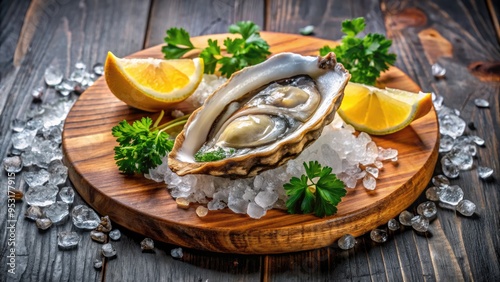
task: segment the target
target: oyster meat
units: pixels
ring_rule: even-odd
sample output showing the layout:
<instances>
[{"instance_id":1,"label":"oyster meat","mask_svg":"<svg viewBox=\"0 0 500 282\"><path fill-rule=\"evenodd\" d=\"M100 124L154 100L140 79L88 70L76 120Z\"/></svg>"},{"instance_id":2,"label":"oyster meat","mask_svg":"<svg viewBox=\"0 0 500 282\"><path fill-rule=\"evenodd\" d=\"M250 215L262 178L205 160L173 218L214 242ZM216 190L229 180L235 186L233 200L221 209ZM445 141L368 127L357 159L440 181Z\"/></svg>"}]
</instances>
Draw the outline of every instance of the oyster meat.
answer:
<instances>
[{"instance_id":1,"label":"oyster meat","mask_svg":"<svg viewBox=\"0 0 500 282\"><path fill-rule=\"evenodd\" d=\"M177 138L168 160L170 168L179 175L192 174L207 174L230 177L252 177L265 170L277 167L298 156L302 150L319 137L324 126L331 122L343 96L343 91L350 77L349 73L341 64L337 64L335 56L332 52L324 57L303 56L291 53L282 53L272 57L260 64L246 68L236 73L223 85L208 97L204 105L194 112ZM208 152L217 152L226 156L223 160L199 162L194 156Z\"/></svg>"}]
</instances>

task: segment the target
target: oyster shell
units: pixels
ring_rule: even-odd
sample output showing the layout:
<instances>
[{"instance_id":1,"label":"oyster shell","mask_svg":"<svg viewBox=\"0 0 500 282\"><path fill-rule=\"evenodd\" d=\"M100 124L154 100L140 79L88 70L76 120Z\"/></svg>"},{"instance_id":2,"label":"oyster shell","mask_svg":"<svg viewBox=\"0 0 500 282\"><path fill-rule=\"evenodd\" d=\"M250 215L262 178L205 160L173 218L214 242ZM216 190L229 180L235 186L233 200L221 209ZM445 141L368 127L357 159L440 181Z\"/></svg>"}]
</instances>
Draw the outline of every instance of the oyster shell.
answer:
<instances>
[{"instance_id":1,"label":"oyster shell","mask_svg":"<svg viewBox=\"0 0 500 282\"><path fill-rule=\"evenodd\" d=\"M298 156L307 146L321 135L323 127L331 122L343 96L343 91L350 77L349 73L341 64L337 64L333 52L324 57L303 56L291 53L282 53L272 57L260 64L246 68L236 73L223 85L208 97L204 105L192 114L181 133L177 136L173 149L169 155L169 167L179 175L192 174L208 174L235 178L255 176L262 171L277 167ZM229 156L219 161L199 162L195 161L195 155L200 149L209 151L222 148Z\"/></svg>"}]
</instances>

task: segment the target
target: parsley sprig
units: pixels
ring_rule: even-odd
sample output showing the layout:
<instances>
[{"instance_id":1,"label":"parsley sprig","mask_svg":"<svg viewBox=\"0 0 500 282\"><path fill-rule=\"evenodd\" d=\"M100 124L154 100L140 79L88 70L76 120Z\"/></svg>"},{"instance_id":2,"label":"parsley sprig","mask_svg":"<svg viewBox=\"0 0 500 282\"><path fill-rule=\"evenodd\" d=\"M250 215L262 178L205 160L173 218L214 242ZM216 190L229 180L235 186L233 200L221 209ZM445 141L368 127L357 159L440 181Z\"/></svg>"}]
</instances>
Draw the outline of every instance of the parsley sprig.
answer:
<instances>
[{"instance_id":1,"label":"parsley sprig","mask_svg":"<svg viewBox=\"0 0 500 282\"><path fill-rule=\"evenodd\" d=\"M389 48L393 42L381 34L374 34L370 33L362 38L355 37L366 28L365 19L361 17L351 20L346 20L342 22L342 30L345 34L341 41L341 45L332 48L326 45L318 51L323 56L332 51L336 54L338 62L342 63L350 72L352 76L351 81L365 84L374 85L381 72L387 70L396 61L396 54L389 53Z\"/></svg>"},{"instance_id":2,"label":"parsley sprig","mask_svg":"<svg viewBox=\"0 0 500 282\"><path fill-rule=\"evenodd\" d=\"M162 51L167 59L173 59L180 58L188 52L196 49L201 50L199 55L204 61L204 73L213 74L220 65L219 71L222 75L229 77L235 72L247 66L257 64L264 61L270 53L268 43L260 37L259 26L250 21L241 21L229 27L229 32L233 34L239 34L242 38L226 38L223 42L223 47L219 46L219 42L216 40L208 39L208 46L203 49L197 47L191 42L189 33L185 30L181 28L171 28L166 31L167 35L164 39L167 45L162 47ZM223 55L222 50L225 50L229 56Z\"/></svg>"},{"instance_id":3,"label":"parsley sprig","mask_svg":"<svg viewBox=\"0 0 500 282\"><path fill-rule=\"evenodd\" d=\"M144 117L130 124L125 120L121 121L118 125L112 128L112 133L119 145L114 148L115 154L114 158L119 170L127 174L140 173L148 173L150 168L154 168L162 163L162 159L173 147L174 141L166 132L168 130L185 123L188 116L178 118L159 126L159 123L163 117L164 113L163 110L154 125L152 119L148 117Z\"/></svg>"},{"instance_id":4,"label":"parsley sprig","mask_svg":"<svg viewBox=\"0 0 500 282\"><path fill-rule=\"evenodd\" d=\"M293 214L298 213L313 213L319 217L329 216L338 212L336 207L346 193L343 182L337 178L335 174L332 174L332 168L327 166L323 167L316 161L310 161L309 164L303 163L306 173L299 178L295 177L291 178L289 183L284 184L284 188L289 198L286 203L287 208L289 213Z\"/></svg>"}]
</instances>

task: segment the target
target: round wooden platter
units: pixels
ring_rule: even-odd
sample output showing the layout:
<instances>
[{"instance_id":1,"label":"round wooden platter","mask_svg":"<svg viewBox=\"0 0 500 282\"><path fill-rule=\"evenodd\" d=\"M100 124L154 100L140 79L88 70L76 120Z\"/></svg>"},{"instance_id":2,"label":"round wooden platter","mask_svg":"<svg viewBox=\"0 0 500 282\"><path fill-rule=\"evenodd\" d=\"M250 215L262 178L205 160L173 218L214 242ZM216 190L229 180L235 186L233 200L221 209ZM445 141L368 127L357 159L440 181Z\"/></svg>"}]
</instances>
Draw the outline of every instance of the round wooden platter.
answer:
<instances>
[{"instance_id":1,"label":"round wooden platter","mask_svg":"<svg viewBox=\"0 0 500 282\"><path fill-rule=\"evenodd\" d=\"M157 116L152 114L133 109L117 99L109 90L104 79L100 78L93 86L83 93L70 112L66 120L63 135L63 146L65 162L69 169L69 176L81 196L102 215L108 215L114 222L150 238L181 246L210 251L249 254L266 254L292 252L329 246L344 234L359 236L385 223L413 203L429 182L437 160L438 128L436 113L432 111L400 132L381 137L373 137L377 144L385 148L396 148L399 152L399 159L396 163L387 162L381 172L375 191L368 191L359 183L355 189L350 189L339 205L337 215L321 218L310 215L292 215L280 210L270 210L263 218L256 220L244 215L234 213L227 208L220 211L210 211L206 217L200 218L195 214L196 204L187 210L179 209L164 184L145 179L142 175L128 176L119 173L113 158L116 144L110 129L123 120L133 121L143 116ZM270 44L272 53L288 51L309 55L317 55L319 48L327 44L334 46L335 42L309 37L281 33L261 32L262 37ZM381 85L418 92L419 87L407 76L396 68L392 68L380 78ZM162 58L161 46L156 46L131 55L136 58L154 57ZM217 39L222 42L229 34L220 34L193 38L195 45L205 45L208 38Z\"/></svg>"}]
</instances>

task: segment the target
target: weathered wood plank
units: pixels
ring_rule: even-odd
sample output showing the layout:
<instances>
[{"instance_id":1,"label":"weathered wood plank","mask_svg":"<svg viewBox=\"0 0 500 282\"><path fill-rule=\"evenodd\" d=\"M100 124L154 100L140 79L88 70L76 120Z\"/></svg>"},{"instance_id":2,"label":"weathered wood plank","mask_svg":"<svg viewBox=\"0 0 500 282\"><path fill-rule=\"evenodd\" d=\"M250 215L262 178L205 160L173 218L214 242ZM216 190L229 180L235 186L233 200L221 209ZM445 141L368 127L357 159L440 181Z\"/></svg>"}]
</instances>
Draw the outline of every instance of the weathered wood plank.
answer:
<instances>
[{"instance_id":1,"label":"weathered wood plank","mask_svg":"<svg viewBox=\"0 0 500 282\"><path fill-rule=\"evenodd\" d=\"M264 24L264 1L260 0L242 1L244 0L234 1L226 0L196 1L154 0L152 6L147 35L144 44L144 48L154 46L163 43L163 39L166 35L166 30L172 27L181 27L187 30L191 36L195 36L209 34L224 33L228 32L229 25L244 20L250 20L262 27Z\"/></svg>"},{"instance_id":2,"label":"weathered wood plank","mask_svg":"<svg viewBox=\"0 0 500 282\"><path fill-rule=\"evenodd\" d=\"M142 41L135 41L144 37L147 21L148 3L114 1L112 4L92 1L35 1L2 1L1 18L1 34L0 48L2 52L0 69L1 77L0 89L2 94L0 100L2 118L0 122L0 131L2 135L0 151L3 159L10 149L11 139L10 121L14 118L24 118L32 100L30 94L32 90L43 84L43 72L50 65L56 65L68 76L77 61L82 61L90 67L97 62L103 62L108 50L112 50L118 55L127 54L142 48ZM101 272L95 270L92 265L94 258L100 257L98 244L91 241L88 232L80 232L82 238L78 250L60 251L57 246L57 232L74 229L70 220L45 232L39 232L34 223L24 219L24 213L27 207L26 203L21 202L16 204L16 272L14 276L7 273L7 221L2 219L0 225L2 231L0 235L1 251L0 281L101 281ZM0 213L7 215L7 194L5 190L1 194ZM26 191L27 187L22 179L22 173L17 173L16 178L16 188ZM47 91L43 102L48 102L59 96L53 91ZM2 190L7 189L5 173L1 173ZM77 194L74 205L84 203ZM123 17L131 11L135 13L136 17ZM134 26L134 30L127 27Z\"/></svg>"},{"instance_id":3,"label":"weathered wood plank","mask_svg":"<svg viewBox=\"0 0 500 282\"><path fill-rule=\"evenodd\" d=\"M500 43L500 4L496 1L490 0L486 0L486 1L495 30L497 38L497 39Z\"/></svg>"},{"instance_id":4,"label":"weathered wood plank","mask_svg":"<svg viewBox=\"0 0 500 282\"><path fill-rule=\"evenodd\" d=\"M183 257L179 259L174 259L171 255L171 250L178 247L160 242L155 242L155 250L152 252L142 252L140 243L145 237L126 230L124 233L128 239L113 243L118 253L117 259L108 260L105 281L127 281L132 278L144 281L249 281L259 281L260 275L260 260L259 256L243 256L239 255L204 252L183 248Z\"/></svg>"},{"instance_id":5,"label":"weathered wood plank","mask_svg":"<svg viewBox=\"0 0 500 282\"><path fill-rule=\"evenodd\" d=\"M480 217L472 218L465 218L452 211L440 210L437 218L431 226L432 237L425 242L417 242L419 254L430 258L434 269L432 275L439 280L461 279L468 280L494 280L500 277L498 257L491 250L498 249L500 242L495 230L498 230L498 207L494 207L499 203L498 180L484 181L477 176L476 166L486 166L494 168L498 176L499 159L490 154L499 148L499 133L495 130L499 125L499 84L484 82L469 72L470 64L496 63L500 62L500 50L495 32L495 26L490 16L486 1L461 1L454 5L449 5L444 1L409 3L397 3L393 1L384 1L381 6L385 16L386 26L398 53L400 66L419 82L423 89L431 91L443 96L445 105L460 110L462 118L467 122L472 121L477 129L466 128L466 135L477 135L486 140L485 148L479 147L473 170L461 172L460 177L451 183L462 187L466 198L477 204ZM447 69L446 79L438 80L432 78L430 65L436 61ZM473 103L474 98L483 98L490 101L490 109L479 109ZM451 50L443 49L436 53L434 46L452 45ZM435 173L441 173L441 169L438 165ZM412 269L404 269L405 273Z\"/></svg>"}]
</instances>

